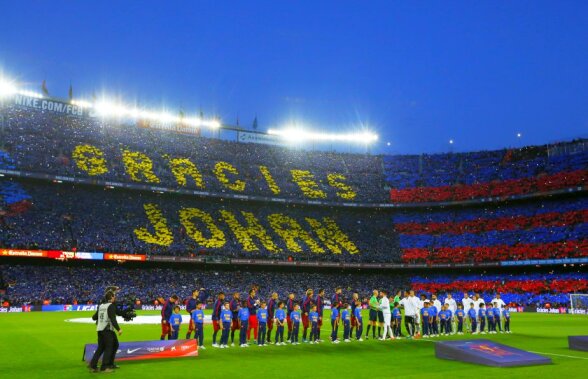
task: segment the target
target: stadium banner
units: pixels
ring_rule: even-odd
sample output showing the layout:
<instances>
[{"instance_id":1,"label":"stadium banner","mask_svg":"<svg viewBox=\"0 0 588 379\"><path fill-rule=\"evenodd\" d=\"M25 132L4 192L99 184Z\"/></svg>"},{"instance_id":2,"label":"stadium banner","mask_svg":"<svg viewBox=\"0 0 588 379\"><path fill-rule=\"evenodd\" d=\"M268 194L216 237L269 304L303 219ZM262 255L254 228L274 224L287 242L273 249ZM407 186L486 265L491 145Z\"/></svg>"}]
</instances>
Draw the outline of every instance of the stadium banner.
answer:
<instances>
[{"instance_id":1,"label":"stadium banner","mask_svg":"<svg viewBox=\"0 0 588 379\"><path fill-rule=\"evenodd\" d=\"M33 108L39 110L68 115L79 116L88 116L89 112L82 107L65 102L52 99L48 99L16 94L14 97L14 105L22 107Z\"/></svg>"},{"instance_id":2,"label":"stadium banner","mask_svg":"<svg viewBox=\"0 0 588 379\"><path fill-rule=\"evenodd\" d=\"M533 260L506 261L502 261L500 264L503 266L511 266L546 265L572 264L577 264L588 263L588 258L564 258L560 259Z\"/></svg>"},{"instance_id":3,"label":"stadium banner","mask_svg":"<svg viewBox=\"0 0 588 379\"><path fill-rule=\"evenodd\" d=\"M536 307L534 312L540 313L559 314L567 314L568 312L568 308L564 307L545 308L541 307Z\"/></svg>"},{"instance_id":4,"label":"stadium banner","mask_svg":"<svg viewBox=\"0 0 588 379\"><path fill-rule=\"evenodd\" d=\"M72 259L89 260L103 260L103 254L95 252L79 252L55 250L36 250L14 249L0 249L0 256L6 257L29 258L44 258L62 260Z\"/></svg>"},{"instance_id":5,"label":"stadium banner","mask_svg":"<svg viewBox=\"0 0 588 379\"><path fill-rule=\"evenodd\" d=\"M284 142L280 138L276 136L262 133L239 131L238 134L238 141L242 143L253 143L271 145L284 145Z\"/></svg>"},{"instance_id":6,"label":"stadium banner","mask_svg":"<svg viewBox=\"0 0 588 379\"><path fill-rule=\"evenodd\" d=\"M104 256L104 260L109 260L130 261L146 261L146 255L135 254L131 254L109 253L105 253Z\"/></svg>"},{"instance_id":7,"label":"stadium banner","mask_svg":"<svg viewBox=\"0 0 588 379\"><path fill-rule=\"evenodd\" d=\"M120 361L143 360L169 358L192 357L198 356L198 347L195 339L189 340L180 340L164 341L158 340L152 341L126 342L120 343L119 348L116 353L116 360ZM87 344L84 346L83 361L90 362L94 353L97 348L97 344Z\"/></svg>"},{"instance_id":8,"label":"stadium banner","mask_svg":"<svg viewBox=\"0 0 588 379\"><path fill-rule=\"evenodd\" d=\"M41 307L41 311L46 312L56 312L85 311L97 311L97 304L75 305L66 304L64 305L44 305Z\"/></svg>"},{"instance_id":9,"label":"stadium banner","mask_svg":"<svg viewBox=\"0 0 588 379\"><path fill-rule=\"evenodd\" d=\"M0 313L16 313L31 312L32 310L30 305L24 305L21 307L14 306L4 307L0 307Z\"/></svg>"},{"instance_id":10,"label":"stadium banner","mask_svg":"<svg viewBox=\"0 0 588 379\"><path fill-rule=\"evenodd\" d=\"M142 305L134 307L138 310L153 311L161 311L163 307L162 305ZM187 310L185 305L178 305L181 311Z\"/></svg>"}]
</instances>

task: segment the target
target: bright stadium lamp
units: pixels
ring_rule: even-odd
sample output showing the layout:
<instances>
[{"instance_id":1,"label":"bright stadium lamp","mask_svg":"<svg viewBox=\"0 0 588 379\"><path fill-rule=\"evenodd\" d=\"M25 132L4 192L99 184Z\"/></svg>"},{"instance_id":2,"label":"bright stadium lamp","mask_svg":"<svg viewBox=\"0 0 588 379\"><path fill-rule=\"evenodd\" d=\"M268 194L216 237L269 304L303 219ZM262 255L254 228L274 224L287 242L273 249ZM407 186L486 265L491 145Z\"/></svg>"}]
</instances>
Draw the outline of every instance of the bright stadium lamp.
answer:
<instances>
[{"instance_id":1,"label":"bright stadium lamp","mask_svg":"<svg viewBox=\"0 0 588 379\"><path fill-rule=\"evenodd\" d=\"M71 104L84 108L89 108L93 107L93 104L87 101L83 100L71 100Z\"/></svg>"},{"instance_id":2,"label":"bright stadium lamp","mask_svg":"<svg viewBox=\"0 0 588 379\"><path fill-rule=\"evenodd\" d=\"M9 81L4 79L0 79L0 97L5 97L10 96L17 93L19 91L18 90L15 84Z\"/></svg>"},{"instance_id":3,"label":"bright stadium lamp","mask_svg":"<svg viewBox=\"0 0 588 379\"><path fill-rule=\"evenodd\" d=\"M285 129L269 129L268 134L277 136L288 141L298 143L308 141L320 141L329 142L338 141L365 144L369 144L378 140L378 136L374 133L368 132L336 133L327 133L308 131L303 129L291 128L287 128Z\"/></svg>"}]
</instances>

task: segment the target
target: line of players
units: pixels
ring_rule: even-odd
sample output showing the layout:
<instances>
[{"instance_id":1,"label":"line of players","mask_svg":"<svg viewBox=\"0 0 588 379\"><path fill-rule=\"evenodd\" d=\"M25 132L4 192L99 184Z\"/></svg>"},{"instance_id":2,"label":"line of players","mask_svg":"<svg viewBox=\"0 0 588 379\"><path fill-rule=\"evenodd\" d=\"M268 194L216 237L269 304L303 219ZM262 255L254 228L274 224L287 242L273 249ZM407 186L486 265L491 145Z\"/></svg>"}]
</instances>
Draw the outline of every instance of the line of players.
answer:
<instances>
[{"instance_id":1,"label":"line of players","mask_svg":"<svg viewBox=\"0 0 588 379\"><path fill-rule=\"evenodd\" d=\"M453 334L463 334L465 329L473 334L486 333L485 326L488 321L488 333L503 332L502 321L504 322L504 331L510 334L510 314L499 294L487 308L477 294L471 299L466 292L461 304L457 304L449 293L443 305L434 294L429 301L423 294L420 299L415 296L413 291L407 292L400 298L401 291L389 298L386 291L374 290L368 303L369 317L365 338L368 339L371 327L373 337L381 340L402 338L402 307L404 311L404 322L408 339L417 336L428 337ZM284 345L288 342L294 345L299 344L299 334L302 323L302 342L315 343L325 342L321 338L324 304L324 290L320 290L315 297L313 289L308 289L300 303L295 300L295 295L291 293L285 302L279 301L277 293L273 293L267 302L256 298L258 288L254 286L249 292L246 300L242 300L239 293L234 293L231 300L227 301L223 292L219 293L213 305L212 314L213 332L212 347L225 348L234 345L235 332L239 330L239 346L248 347L252 332L257 345L262 347L268 344ZM337 288L331 300L331 343L339 343L338 334L340 324L343 329L343 342L351 342L352 338L361 342L363 333L362 302L355 292L349 302L344 301L341 288ZM192 297L185 301L187 311L191 317L185 339L190 339L193 331L200 348L204 350L204 304L199 301L199 290L193 290ZM162 310L162 330L161 339L177 339L182 321L178 299L175 294L164 303ZM270 338L275 326L275 339ZM288 335L284 340L286 326Z\"/></svg>"}]
</instances>

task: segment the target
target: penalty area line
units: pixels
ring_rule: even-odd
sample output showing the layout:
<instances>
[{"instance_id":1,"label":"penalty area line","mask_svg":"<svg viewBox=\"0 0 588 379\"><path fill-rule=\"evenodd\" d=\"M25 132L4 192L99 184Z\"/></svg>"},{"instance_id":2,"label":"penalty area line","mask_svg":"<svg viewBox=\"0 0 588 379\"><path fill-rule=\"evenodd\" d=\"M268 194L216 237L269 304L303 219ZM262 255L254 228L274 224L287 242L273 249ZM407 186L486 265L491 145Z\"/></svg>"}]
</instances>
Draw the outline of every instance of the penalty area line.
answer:
<instances>
[{"instance_id":1,"label":"penalty area line","mask_svg":"<svg viewBox=\"0 0 588 379\"><path fill-rule=\"evenodd\" d=\"M552 353L540 352L534 351L530 351L528 352L539 354L550 355L562 357L571 358L577 359L588 360L588 358L586 357L581 357L577 356L565 355Z\"/></svg>"}]
</instances>

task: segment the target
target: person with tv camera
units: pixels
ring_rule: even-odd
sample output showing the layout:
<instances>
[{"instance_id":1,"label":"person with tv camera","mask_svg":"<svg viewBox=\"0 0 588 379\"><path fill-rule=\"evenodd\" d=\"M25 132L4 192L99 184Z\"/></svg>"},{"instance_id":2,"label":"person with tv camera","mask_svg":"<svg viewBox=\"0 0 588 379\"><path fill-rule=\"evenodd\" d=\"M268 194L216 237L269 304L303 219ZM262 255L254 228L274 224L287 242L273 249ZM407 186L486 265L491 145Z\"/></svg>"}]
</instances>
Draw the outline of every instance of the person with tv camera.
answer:
<instances>
[{"instance_id":1,"label":"person with tv camera","mask_svg":"<svg viewBox=\"0 0 588 379\"><path fill-rule=\"evenodd\" d=\"M114 304L116 297L114 292L109 291L105 294L101 303L98 307L92 318L96 323L96 327L98 338L98 346L93 356L89 366L91 372L111 372L117 367L114 362L115 356L119 346L117 335L122 335L122 330L117 323L116 316L116 306ZM98 369L98 361L102 355L102 363L99 371Z\"/></svg>"}]
</instances>

